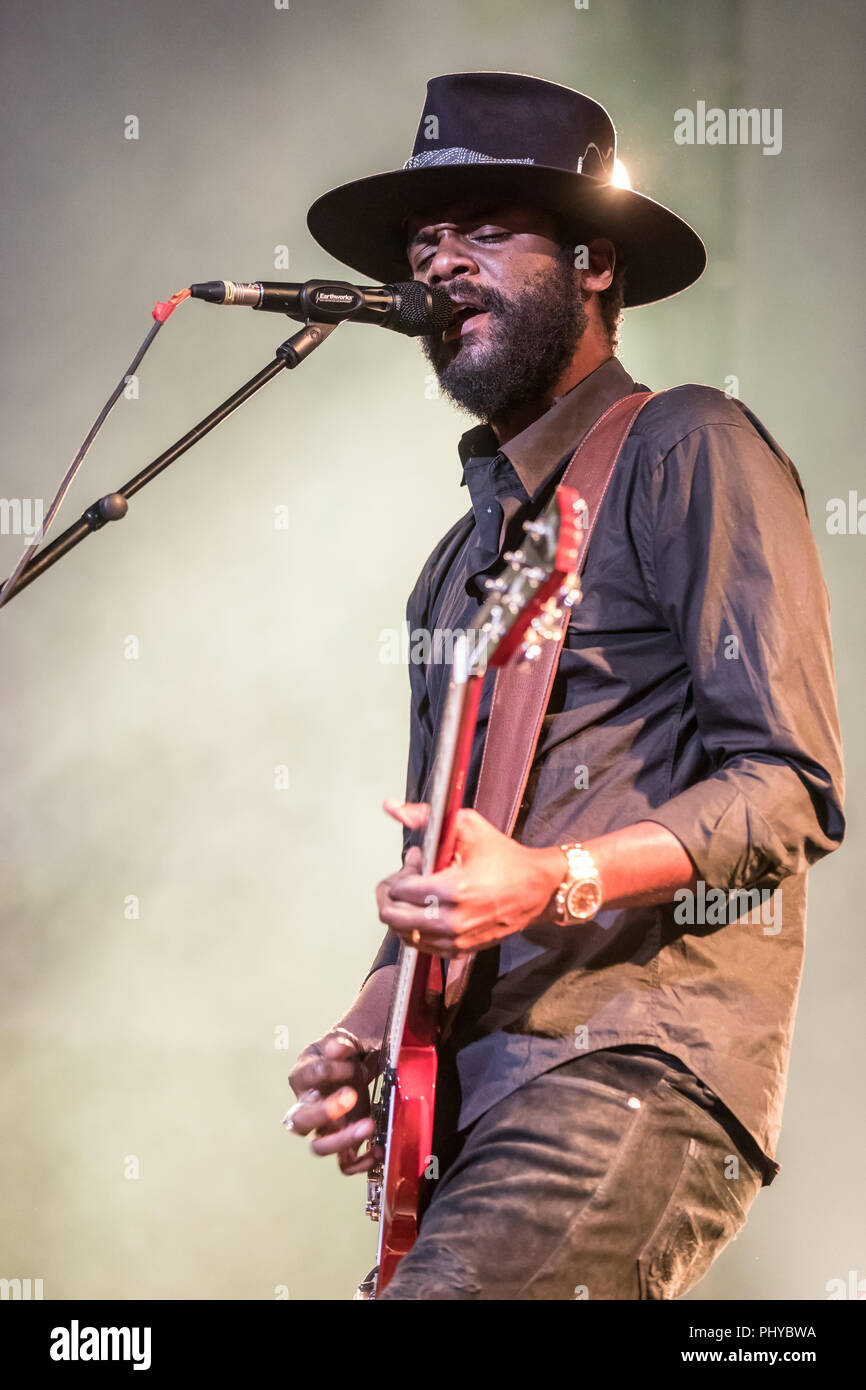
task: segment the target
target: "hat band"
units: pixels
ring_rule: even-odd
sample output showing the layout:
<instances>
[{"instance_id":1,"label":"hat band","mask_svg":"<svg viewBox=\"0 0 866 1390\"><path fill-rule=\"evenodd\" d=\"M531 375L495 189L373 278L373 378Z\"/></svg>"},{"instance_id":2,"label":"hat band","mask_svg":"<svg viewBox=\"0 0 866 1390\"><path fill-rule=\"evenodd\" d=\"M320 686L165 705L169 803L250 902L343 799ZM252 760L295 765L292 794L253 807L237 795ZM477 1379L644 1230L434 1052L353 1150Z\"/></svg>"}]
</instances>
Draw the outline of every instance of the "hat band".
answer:
<instances>
[{"instance_id":1,"label":"hat band","mask_svg":"<svg viewBox=\"0 0 866 1390\"><path fill-rule=\"evenodd\" d=\"M438 166L473 165L481 164L532 165L536 162L534 157L496 157L462 147L452 147L444 149L431 149L410 157L402 168L407 170ZM614 153L613 145L604 156L595 143L591 141L577 161L575 172L602 181L610 177L608 166L612 164ZM601 168L596 171L584 170L584 163L593 151L593 159Z\"/></svg>"},{"instance_id":2,"label":"hat band","mask_svg":"<svg viewBox=\"0 0 866 1390\"><path fill-rule=\"evenodd\" d=\"M403 166L404 170L443 165L470 165L484 163L507 164L535 164L534 157L499 158L461 147L431 150L410 157Z\"/></svg>"}]
</instances>

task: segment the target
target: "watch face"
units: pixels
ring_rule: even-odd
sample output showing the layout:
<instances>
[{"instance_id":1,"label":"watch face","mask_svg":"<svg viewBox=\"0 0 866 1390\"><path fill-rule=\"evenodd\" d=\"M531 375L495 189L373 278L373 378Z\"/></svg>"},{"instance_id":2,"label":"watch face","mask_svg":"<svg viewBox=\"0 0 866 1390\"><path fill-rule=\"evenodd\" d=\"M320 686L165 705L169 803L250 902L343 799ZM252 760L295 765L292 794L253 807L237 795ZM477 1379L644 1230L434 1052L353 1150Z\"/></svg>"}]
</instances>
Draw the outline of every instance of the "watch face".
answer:
<instances>
[{"instance_id":1,"label":"watch face","mask_svg":"<svg viewBox=\"0 0 866 1390\"><path fill-rule=\"evenodd\" d=\"M590 917L599 909L601 902L601 891L600 884L593 879L579 880L572 884L565 897L565 904L566 910L571 917L580 920L586 920Z\"/></svg>"}]
</instances>

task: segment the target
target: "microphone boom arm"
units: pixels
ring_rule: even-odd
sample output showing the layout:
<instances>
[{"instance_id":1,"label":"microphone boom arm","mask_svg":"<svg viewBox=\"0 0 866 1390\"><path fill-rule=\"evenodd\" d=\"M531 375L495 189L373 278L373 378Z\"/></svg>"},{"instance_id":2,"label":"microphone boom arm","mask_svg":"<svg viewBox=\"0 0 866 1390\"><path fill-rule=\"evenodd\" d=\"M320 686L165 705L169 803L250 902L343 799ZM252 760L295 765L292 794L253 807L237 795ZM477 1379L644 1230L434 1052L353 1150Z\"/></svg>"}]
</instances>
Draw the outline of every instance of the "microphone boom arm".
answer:
<instances>
[{"instance_id":1,"label":"microphone boom arm","mask_svg":"<svg viewBox=\"0 0 866 1390\"><path fill-rule=\"evenodd\" d=\"M101 529L107 522L120 519L126 515L130 498L237 409L281 371L294 369L338 327L338 323L309 323L276 348L274 359L177 441L114 493L109 493L85 509L80 518L49 544L39 550L22 570L13 587L1 593L4 605L89 535Z\"/></svg>"}]
</instances>

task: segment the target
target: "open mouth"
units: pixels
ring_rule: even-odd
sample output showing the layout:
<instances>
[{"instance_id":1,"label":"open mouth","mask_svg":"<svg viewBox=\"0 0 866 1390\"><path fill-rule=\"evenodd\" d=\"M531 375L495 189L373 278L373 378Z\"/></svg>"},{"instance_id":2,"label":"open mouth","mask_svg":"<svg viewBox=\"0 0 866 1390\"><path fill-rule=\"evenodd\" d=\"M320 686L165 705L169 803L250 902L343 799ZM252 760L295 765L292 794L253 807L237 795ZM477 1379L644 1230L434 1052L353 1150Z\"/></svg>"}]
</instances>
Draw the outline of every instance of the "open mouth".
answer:
<instances>
[{"instance_id":1,"label":"open mouth","mask_svg":"<svg viewBox=\"0 0 866 1390\"><path fill-rule=\"evenodd\" d=\"M487 313L478 306L470 304L461 304L456 306L455 314L448 326L443 332L442 337L443 342L452 340L461 336L465 333L473 330L475 320Z\"/></svg>"}]
</instances>

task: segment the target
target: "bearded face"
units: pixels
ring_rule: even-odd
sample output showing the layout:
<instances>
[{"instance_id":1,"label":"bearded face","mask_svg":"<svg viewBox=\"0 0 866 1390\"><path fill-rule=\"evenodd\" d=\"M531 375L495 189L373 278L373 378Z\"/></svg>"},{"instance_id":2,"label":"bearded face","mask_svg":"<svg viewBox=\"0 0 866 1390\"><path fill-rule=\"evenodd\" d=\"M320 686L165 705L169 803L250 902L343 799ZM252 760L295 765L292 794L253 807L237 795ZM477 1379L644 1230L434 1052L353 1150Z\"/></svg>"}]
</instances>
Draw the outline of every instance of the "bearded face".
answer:
<instances>
[{"instance_id":1,"label":"bearded face","mask_svg":"<svg viewBox=\"0 0 866 1390\"><path fill-rule=\"evenodd\" d=\"M443 393L457 406L480 420L489 421L516 407L538 401L551 391L574 355L589 322L575 273L572 248L563 247L514 287L506 290L474 284L474 277L459 275L437 285L460 306L460 313L445 332L420 339L421 345L437 376Z\"/></svg>"}]
</instances>

